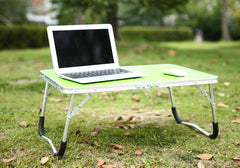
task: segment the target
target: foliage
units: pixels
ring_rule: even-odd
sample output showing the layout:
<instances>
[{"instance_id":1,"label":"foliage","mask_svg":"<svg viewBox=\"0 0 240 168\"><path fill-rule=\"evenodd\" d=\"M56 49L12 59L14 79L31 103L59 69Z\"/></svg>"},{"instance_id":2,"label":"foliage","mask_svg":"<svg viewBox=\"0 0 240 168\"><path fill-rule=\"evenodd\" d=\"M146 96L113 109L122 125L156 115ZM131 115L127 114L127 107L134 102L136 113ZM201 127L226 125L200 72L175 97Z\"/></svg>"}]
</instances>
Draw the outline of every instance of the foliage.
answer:
<instances>
[{"instance_id":1,"label":"foliage","mask_svg":"<svg viewBox=\"0 0 240 168\"><path fill-rule=\"evenodd\" d=\"M27 22L26 17L26 12L27 0L0 0L0 23L8 25L17 24L22 24Z\"/></svg>"},{"instance_id":2,"label":"foliage","mask_svg":"<svg viewBox=\"0 0 240 168\"><path fill-rule=\"evenodd\" d=\"M157 41L184 41L191 40L192 38L192 31L190 28L178 27L152 27L148 26L143 27L137 26L129 26L127 27L122 27L120 28L120 32L121 34L123 39L130 40L138 40Z\"/></svg>"},{"instance_id":3,"label":"foliage","mask_svg":"<svg viewBox=\"0 0 240 168\"><path fill-rule=\"evenodd\" d=\"M49 45L48 44L46 28L45 26L23 25L16 25L14 26L9 27L5 26L0 26L0 40L1 38L0 45L0 49L7 48L37 48L45 46Z\"/></svg>"},{"instance_id":4,"label":"foliage","mask_svg":"<svg viewBox=\"0 0 240 168\"><path fill-rule=\"evenodd\" d=\"M230 16L231 18L229 24L232 37L232 38L236 40L236 39L240 39L240 2L236 0L229 0L229 4Z\"/></svg>"},{"instance_id":5,"label":"foliage","mask_svg":"<svg viewBox=\"0 0 240 168\"><path fill-rule=\"evenodd\" d=\"M194 30L197 29L201 29L203 32L204 40L219 40L221 36L221 8L219 3L218 2L220 1L215 1L206 0L198 1L190 0L186 7L186 11L178 18L177 25L182 26L186 26L190 27Z\"/></svg>"},{"instance_id":6,"label":"foliage","mask_svg":"<svg viewBox=\"0 0 240 168\"><path fill-rule=\"evenodd\" d=\"M150 10L154 8L156 8L160 10L161 11L166 12L171 9L176 9L180 7L185 5L188 1L189 0L167 0L169 1L163 0L138 0L138 3L143 7L145 7L149 9Z\"/></svg>"},{"instance_id":7,"label":"foliage","mask_svg":"<svg viewBox=\"0 0 240 168\"><path fill-rule=\"evenodd\" d=\"M162 19L164 15L162 11L156 8L152 8L150 11L148 8L143 8L140 4L134 3L128 3L130 4L123 3L119 3L119 8L118 17L120 25L162 25Z\"/></svg>"},{"instance_id":8,"label":"foliage","mask_svg":"<svg viewBox=\"0 0 240 168\"><path fill-rule=\"evenodd\" d=\"M186 10L180 14L177 21L177 25L180 26L186 26L190 27L195 30L200 28L203 32L204 40L211 40L215 41L221 39L221 1L215 0L204 0L200 1L190 0L188 4L186 6ZM229 4L228 5L229 23L229 27L230 33L234 40L235 39L239 39L240 35L239 33L240 31L240 25L239 27L240 20L239 9L238 1L236 0L230 0Z\"/></svg>"},{"instance_id":9,"label":"foliage","mask_svg":"<svg viewBox=\"0 0 240 168\"><path fill-rule=\"evenodd\" d=\"M178 9L189 1L183 0L176 0L178 1L172 0L165 1L163 0L159 1L145 0L121 0L117 1L109 0L105 1L99 0L91 0L89 1L85 0L81 1L73 0L69 1L65 0L53 0L54 3L60 3L62 7L59 17L60 23L64 24L68 24L73 22L74 17L77 17L75 13L67 12L65 11L77 11L76 8L82 8L82 17L84 17L86 23L103 23L107 22L113 25L115 36L118 28L117 22L120 22L120 24L129 25L129 24L134 25L155 25L161 23L162 18L163 14L167 13L173 9ZM67 17L64 15L70 15L73 17L69 21L61 18ZM111 11L116 9L115 13Z\"/></svg>"}]
</instances>

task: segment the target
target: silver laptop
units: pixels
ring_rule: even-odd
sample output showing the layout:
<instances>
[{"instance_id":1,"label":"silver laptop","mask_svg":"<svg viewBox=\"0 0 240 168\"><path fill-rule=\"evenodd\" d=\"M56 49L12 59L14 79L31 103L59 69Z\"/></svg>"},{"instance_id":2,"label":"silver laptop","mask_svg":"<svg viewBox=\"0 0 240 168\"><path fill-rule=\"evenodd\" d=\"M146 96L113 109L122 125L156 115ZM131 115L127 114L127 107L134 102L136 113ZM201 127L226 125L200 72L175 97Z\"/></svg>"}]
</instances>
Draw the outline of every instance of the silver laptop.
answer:
<instances>
[{"instance_id":1,"label":"silver laptop","mask_svg":"<svg viewBox=\"0 0 240 168\"><path fill-rule=\"evenodd\" d=\"M54 71L56 75L63 78L81 83L90 83L104 81L114 80L126 78L133 78L143 76L145 76L145 74L138 72L134 72L120 67L119 64L115 42L112 26L109 24L96 24L92 25L76 25L54 26L48 26L47 30L49 42L53 65Z\"/></svg>"}]
</instances>

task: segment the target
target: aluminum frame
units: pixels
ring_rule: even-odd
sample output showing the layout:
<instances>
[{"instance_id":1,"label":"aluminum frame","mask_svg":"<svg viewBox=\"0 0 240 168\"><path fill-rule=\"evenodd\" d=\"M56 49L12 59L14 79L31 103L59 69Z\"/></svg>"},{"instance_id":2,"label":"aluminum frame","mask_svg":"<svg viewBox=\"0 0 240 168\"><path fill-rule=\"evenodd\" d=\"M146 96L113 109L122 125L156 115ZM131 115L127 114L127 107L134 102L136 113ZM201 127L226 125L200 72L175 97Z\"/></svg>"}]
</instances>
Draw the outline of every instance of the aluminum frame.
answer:
<instances>
[{"instance_id":1,"label":"aluminum frame","mask_svg":"<svg viewBox=\"0 0 240 168\"><path fill-rule=\"evenodd\" d=\"M73 109L75 94L72 94L70 100L68 111L68 113L66 119L65 127L63 132L63 136L61 144L59 151L56 149L51 139L45 136L44 133L44 124L46 104L48 95L50 94L54 87L53 87L49 89L49 83L50 82L46 81L45 89L43 99L42 109L39 122L39 135L49 143L52 149L55 156L57 156L61 157L64 155L67 143L67 136L70 123L71 119L82 107L91 97L93 94L94 93L89 93L73 111Z\"/></svg>"}]
</instances>

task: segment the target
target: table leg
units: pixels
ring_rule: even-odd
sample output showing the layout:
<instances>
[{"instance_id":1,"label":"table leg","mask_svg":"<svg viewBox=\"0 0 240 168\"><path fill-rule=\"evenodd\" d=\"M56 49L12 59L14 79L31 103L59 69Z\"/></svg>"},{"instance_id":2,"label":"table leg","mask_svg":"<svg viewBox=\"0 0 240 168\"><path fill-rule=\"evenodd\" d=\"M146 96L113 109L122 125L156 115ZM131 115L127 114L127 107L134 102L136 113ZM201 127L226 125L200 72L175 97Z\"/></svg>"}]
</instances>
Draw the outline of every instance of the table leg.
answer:
<instances>
[{"instance_id":1,"label":"table leg","mask_svg":"<svg viewBox=\"0 0 240 168\"><path fill-rule=\"evenodd\" d=\"M213 133L211 134L207 132L198 126L194 124L187 122L182 121L178 115L177 110L175 106L173 96L172 87L169 87L170 99L171 99L172 111L174 117L177 122L177 123L182 124L196 128L198 130L204 134L212 139L215 139L218 135L218 124L216 119L215 106L213 98L213 93L212 86L210 83L209 86L210 98L208 95L201 87L200 85L197 85L200 90L210 102L212 111L213 121Z\"/></svg>"},{"instance_id":2,"label":"table leg","mask_svg":"<svg viewBox=\"0 0 240 168\"><path fill-rule=\"evenodd\" d=\"M56 156L57 152L57 151L52 142L51 139L47 138L49 137L44 136L44 128L45 114L46 106L47 96L50 94L53 89L53 88L52 86L49 90L49 83L46 81L45 89L43 99L43 101L41 113L39 120L39 135L43 138L48 141L48 142L52 148L53 151Z\"/></svg>"},{"instance_id":3,"label":"table leg","mask_svg":"<svg viewBox=\"0 0 240 168\"><path fill-rule=\"evenodd\" d=\"M48 90L48 82L46 82L46 85L44 94L42 110L39 122L39 135L46 140L47 140L50 145L51 146L55 156L57 156L62 157L64 154L66 149L67 141L67 135L71 119L76 113L89 99L93 94L93 93L88 94L88 95L73 111L73 107L75 95L73 94L72 93L69 105L68 112L65 125L63 136L60 147L59 151L57 151L54 145L50 139L44 135L44 125L45 111L47 96L50 92L52 90Z\"/></svg>"}]
</instances>

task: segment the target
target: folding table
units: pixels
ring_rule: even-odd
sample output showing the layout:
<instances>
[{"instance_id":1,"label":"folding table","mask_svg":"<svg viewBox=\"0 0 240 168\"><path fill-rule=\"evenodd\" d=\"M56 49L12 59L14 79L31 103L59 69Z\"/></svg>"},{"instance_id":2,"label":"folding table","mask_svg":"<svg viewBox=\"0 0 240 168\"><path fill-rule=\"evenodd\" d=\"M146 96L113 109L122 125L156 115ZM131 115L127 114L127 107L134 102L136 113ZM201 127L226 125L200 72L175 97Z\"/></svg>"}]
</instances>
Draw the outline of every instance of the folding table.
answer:
<instances>
[{"instance_id":1,"label":"folding table","mask_svg":"<svg viewBox=\"0 0 240 168\"><path fill-rule=\"evenodd\" d=\"M138 71L147 75L145 77L102 82L97 83L83 84L78 83L67 80L57 77L52 69L45 70L41 70L40 73L41 77L46 81L41 114L39 121L39 135L47 141L50 145L55 155L62 157L65 151L67 143L67 135L71 118L76 114L79 110L89 99L95 92L119 91L123 90L146 89L162 87L168 87L171 101L171 107L173 115L177 123L187 125L195 128L205 135L214 140L218 135L218 123L216 118L215 107L212 84L218 82L218 77L214 75L202 72L184 67L176 65L170 64L159 64L157 65L148 65L130 66L126 66L125 68ZM207 99L210 103L211 107L213 122L212 121L213 129L212 135L198 126L194 124L181 120L177 112L174 101L173 96L173 92L172 87L179 86L183 86L186 85L196 85L202 93ZM50 139L44 135L44 123L47 97L54 88L65 94L71 94L71 95L66 121L62 139L59 151L58 152ZM187 75L183 77L179 77L167 75L163 74L163 71L169 69L180 69L186 71ZM77 107L73 110L74 99L75 95L80 93L89 93ZM209 96L206 92L200 85L207 84L209 88ZM50 84L52 87L48 88Z\"/></svg>"}]
</instances>

